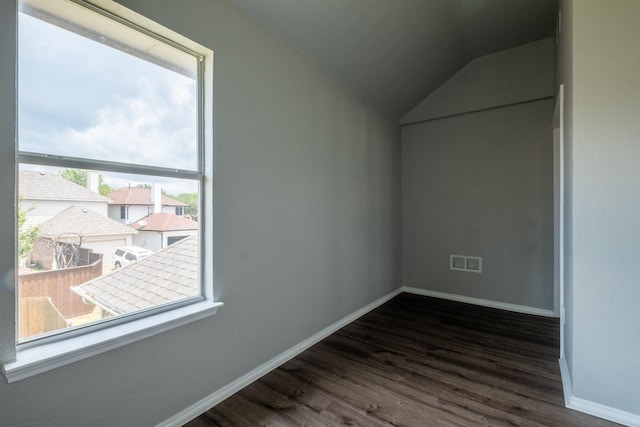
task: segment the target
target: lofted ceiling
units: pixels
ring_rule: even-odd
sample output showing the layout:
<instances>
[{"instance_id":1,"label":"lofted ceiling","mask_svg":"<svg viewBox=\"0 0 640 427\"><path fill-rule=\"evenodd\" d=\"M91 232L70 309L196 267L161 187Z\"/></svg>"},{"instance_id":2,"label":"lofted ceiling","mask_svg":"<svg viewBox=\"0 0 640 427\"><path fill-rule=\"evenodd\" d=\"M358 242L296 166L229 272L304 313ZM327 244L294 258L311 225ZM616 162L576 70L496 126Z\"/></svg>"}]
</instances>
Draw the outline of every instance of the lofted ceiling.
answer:
<instances>
[{"instance_id":1,"label":"lofted ceiling","mask_svg":"<svg viewBox=\"0 0 640 427\"><path fill-rule=\"evenodd\" d=\"M358 91L372 103L395 118L399 118L453 75L472 59L554 35L557 0L228 0L315 60L332 75Z\"/></svg>"}]
</instances>

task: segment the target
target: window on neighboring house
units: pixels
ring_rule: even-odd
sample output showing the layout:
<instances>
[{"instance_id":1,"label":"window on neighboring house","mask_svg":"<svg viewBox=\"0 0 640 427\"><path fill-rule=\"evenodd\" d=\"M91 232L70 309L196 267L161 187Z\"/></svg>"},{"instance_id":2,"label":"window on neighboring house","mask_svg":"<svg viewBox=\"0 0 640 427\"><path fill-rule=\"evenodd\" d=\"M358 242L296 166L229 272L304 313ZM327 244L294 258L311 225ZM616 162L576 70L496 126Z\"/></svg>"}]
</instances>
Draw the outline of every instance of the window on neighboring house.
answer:
<instances>
[{"instance_id":1,"label":"window on neighboring house","mask_svg":"<svg viewBox=\"0 0 640 427\"><path fill-rule=\"evenodd\" d=\"M189 236L171 236L167 237L167 245L171 245L180 241Z\"/></svg>"},{"instance_id":2,"label":"window on neighboring house","mask_svg":"<svg viewBox=\"0 0 640 427\"><path fill-rule=\"evenodd\" d=\"M18 84L19 242L20 271L17 289L17 352L24 342L25 350L61 342L80 333L93 334L96 341L106 338L100 332L112 327L135 329L140 337L153 333L140 326L145 318L160 319L167 328L186 312L193 317L197 310L184 308L194 304L209 315L216 311L210 290L211 273L202 263L203 255L210 252L211 240L200 234L113 272L113 256L118 247L144 245L144 233L117 220L130 218L127 206L111 211L109 195L126 186L149 187L153 181L161 184L166 194L193 194L199 205L201 218L206 218L211 199L210 180L204 179L211 173L210 150L210 115L204 115L210 108L211 69L212 52L155 24L150 31L130 21L140 18L126 10L126 19L79 0L21 0L18 21ZM180 273L162 278L163 265L176 266L176 259L183 259ZM10 381L12 367L20 366L20 356L16 366L3 367ZM180 258L170 252L179 250L191 256ZM135 277L150 277L149 282L140 284ZM140 229L145 223L141 219L136 225Z\"/></svg>"},{"instance_id":3,"label":"window on neighboring house","mask_svg":"<svg viewBox=\"0 0 640 427\"><path fill-rule=\"evenodd\" d=\"M176 207L175 210L175 214L178 216L183 216L184 210L184 208L182 207Z\"/></svg>"}]
</instances>

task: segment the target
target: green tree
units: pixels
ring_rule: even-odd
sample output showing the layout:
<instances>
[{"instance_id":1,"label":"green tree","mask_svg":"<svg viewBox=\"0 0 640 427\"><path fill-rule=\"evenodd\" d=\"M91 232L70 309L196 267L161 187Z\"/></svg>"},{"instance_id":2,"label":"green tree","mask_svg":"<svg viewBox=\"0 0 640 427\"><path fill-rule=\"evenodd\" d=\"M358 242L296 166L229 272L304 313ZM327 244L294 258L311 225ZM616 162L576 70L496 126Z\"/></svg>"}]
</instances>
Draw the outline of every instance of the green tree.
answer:
<instances>
[{"instance_id":1,"label":"green tree","mask_svg":"<svg viewBox=\"0 0 640 427\"><path fill-rule=\"evenodd\" d=\"M105 196L113 192L113 189L107 184L103 182L103 178L102 175L99 175L99 194Z\"/></svg>"},{"instance_id":2,"label":"green tree","mask_svg":"<svg viewBox=\"0 0 640 427\"><path fill-rule=\"evenodd\" d=\"M88 171L79 169L68 168L59 173L59 175L71 182L75 183L86 188L88 179ZM109 185L105 183L102 175L100 174L98 177L98 186L99 194L105 196L109 194L113 191Z\"/></svg>"},{"instance_id":3,"label":"green tree","mask_svg":"<svg viewBox=\"0 0 640 427\"><path fill-rule=\"evenodd\" d=\"M40 230L40 226L25 227L28 212L34 208L24 209L22 206L22 198L20 198L18 213L18 257L21 259L27 256L32 250Z\"/></svg>"},{"instance_id":4,"label":"green tree","mask_svg":"<svg viewBox=\"0 0 640 427\"><path fill-rule=\"evenodd\" d=\"M85 170L68 168L59 173L59 175L68 180L76 184L86 188L87 186L88 172Z\"/></svg>"},{"instance_id":5,"label":"green tree","mask_svg":"<svg viewBox=\"0 0 640 427\"><path fill-rule=\"evenodd\" d=\"M185 209L184 212L195 220L197 220L198 212L198 193L182 193L176 196L169 196L174 199L182 202L188 205Z\"/></svg>"}]
</instances>

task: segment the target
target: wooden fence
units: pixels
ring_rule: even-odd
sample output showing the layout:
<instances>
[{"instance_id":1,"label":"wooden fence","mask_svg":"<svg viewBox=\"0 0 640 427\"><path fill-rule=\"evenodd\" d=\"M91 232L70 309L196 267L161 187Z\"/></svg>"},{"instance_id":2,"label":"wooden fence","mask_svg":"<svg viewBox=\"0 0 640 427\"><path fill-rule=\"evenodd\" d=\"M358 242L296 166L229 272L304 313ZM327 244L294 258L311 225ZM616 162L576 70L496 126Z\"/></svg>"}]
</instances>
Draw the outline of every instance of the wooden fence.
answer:
<instances>
[{"instance_id":1,"label":"wooden fence","mask_svg":"<svg viewBox=\"0 0 640 427\"><path fill-rule=\"evenodd\" d=\"M18 320L19 329L18 334L20 339L65 328L67 327L67 322L53 305L50 299L45 297L30 297L19 299L19 322Z\"/></svg>"},{"instance_id":2,"label":"wooden fence","mask_svg":"<svg viewBox=\"0 0 640 427\"><path fill-rule=\"evenodd\" d=\"M35 297L48 297L53 305L65 319L87 314L93 311L96 306L85 304L82 300L82 298L71 291L70 287L79 285L94 278L102 275L102 260L101 258L89 265L85 266L31 273L19 276L18 287L18 293L19 299Z\"/></svg>"}]
</instances>

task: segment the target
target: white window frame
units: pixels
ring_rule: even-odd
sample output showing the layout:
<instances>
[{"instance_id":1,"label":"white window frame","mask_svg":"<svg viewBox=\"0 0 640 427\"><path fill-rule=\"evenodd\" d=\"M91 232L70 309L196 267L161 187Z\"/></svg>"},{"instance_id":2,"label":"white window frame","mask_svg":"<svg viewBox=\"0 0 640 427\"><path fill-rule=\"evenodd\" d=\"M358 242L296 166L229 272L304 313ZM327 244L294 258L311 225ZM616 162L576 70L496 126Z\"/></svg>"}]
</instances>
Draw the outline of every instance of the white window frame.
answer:
<instances>
[{"instance_id":1,"label":"white window frame","mask_svg":"<svg viewBox=\"0 0 640 427\"><path fill-rule=\"evenodd\" d=\"M14 147L13 180L8 172L0 175L10 179L0 181L6 190L14 192L14 214L17 206L16 180L18 163L35 163L53 166L83 168L116 172L141 173L152 173L159 176L198 179L200 183L200 218L201 296L170 305L115 318L109 321L17 345L17 303L16 286L5 287L0 290L0 310L10 307L5 298L13 298L13 311L7 309L0 319L0 337L0 361L5 379L10 383L75 362L215 314L223 304L213 299L212 232L212 221L213 117L212 111L213 93L213 51L202 46L109 0L55 0L83 6L169 44L199 54L201 66L198 81L199 89L199 161L197 178L189 171L132 165L123 166L119 163L29 153L17 152L17 138ZM17 260L17 231L14 224L13 242L0 247L0 253L7 254L13 252L14 268ZM14 269L12 275L3 278L17 284L17 275ZM13 131L17 135L17 121L14 116Z\"/></svg>"}]
</instances>

